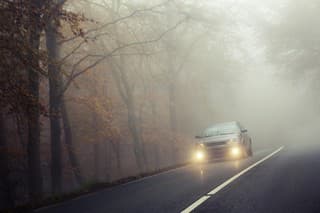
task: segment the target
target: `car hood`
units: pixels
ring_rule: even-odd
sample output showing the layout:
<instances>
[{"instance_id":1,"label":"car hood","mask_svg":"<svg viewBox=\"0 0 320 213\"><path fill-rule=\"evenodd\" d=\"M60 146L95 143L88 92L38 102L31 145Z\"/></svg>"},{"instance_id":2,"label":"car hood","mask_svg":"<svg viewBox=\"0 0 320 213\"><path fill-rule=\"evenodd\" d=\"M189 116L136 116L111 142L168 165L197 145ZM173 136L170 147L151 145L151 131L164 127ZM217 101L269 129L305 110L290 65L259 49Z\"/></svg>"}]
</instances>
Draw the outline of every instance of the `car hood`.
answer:
<instances>
[{"instance_id":1,"label":"car hood","mask_svg":"<svg viewBox=\"0 0 320 213\"><path fill-rule=\"evenodd\" d=\"M229 134L227 135L212 136L210 137L200 138L198 142L201 143L211 143L222 142L229 141L231 139L238 138L239 136L239 134Z\"/></svg>"}]
</instances>

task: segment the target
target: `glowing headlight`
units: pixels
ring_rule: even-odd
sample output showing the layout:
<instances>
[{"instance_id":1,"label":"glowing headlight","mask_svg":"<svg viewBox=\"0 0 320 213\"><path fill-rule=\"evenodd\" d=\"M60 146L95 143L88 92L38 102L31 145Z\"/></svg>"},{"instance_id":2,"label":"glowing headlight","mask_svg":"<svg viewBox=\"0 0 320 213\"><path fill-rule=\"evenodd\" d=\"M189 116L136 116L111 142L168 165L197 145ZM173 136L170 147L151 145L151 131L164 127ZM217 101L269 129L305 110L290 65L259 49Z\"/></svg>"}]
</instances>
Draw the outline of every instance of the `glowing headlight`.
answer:
<instances>
[{"instance_id":1,"label":"glowing headlight","mask_svg":"<svg viewBox=\"0 0 320 213\"><path fill-rule=\"evenodd\" d=\"M239 147L232 147L231 150L231 154L234 156L239 156L241 153L241 151Z\"/></svg>"},{"instance_id":2,"label":"glowing headlight","mask_svg":"<svg viewBox=\"0 0 320 213\"><path fill-rule=\"evenodd\" d=\"M204 157L204 152L202 151L197 151L195 156L197 160L202 160Z\"/></svg>"}]
</instances>

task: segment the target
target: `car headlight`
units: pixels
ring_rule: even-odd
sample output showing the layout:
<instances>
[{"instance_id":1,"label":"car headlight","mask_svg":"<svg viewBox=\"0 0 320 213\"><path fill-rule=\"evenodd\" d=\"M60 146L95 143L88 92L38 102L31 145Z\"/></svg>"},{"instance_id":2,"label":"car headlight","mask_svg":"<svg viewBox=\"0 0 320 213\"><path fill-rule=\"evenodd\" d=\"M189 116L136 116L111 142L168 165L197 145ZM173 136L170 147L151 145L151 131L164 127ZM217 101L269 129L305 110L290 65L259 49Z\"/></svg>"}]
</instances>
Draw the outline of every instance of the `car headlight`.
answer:
<instances>
[{"instance_id":1,"label":"car headlight","mask_svg":"<svg viewBox=\"0 0 320 213\"><path fill-rule=\"evenodd\" d=\"M240 156L241 152L241 151L240 147L234 146L236 147L232 147L231 150L231 155L235 157L236 157Z\"/></svg>"},{"instance_id":2,"label":"car headlight","mask_svg":"<svg viewBox=\"0 0 320 213\"><path fill-rule=\"evenodd\" d=\"M199 150L198 150L195 155L196 159L199 160L203 160L205 156L204 152Z\"/></svg>"}]
</instances>

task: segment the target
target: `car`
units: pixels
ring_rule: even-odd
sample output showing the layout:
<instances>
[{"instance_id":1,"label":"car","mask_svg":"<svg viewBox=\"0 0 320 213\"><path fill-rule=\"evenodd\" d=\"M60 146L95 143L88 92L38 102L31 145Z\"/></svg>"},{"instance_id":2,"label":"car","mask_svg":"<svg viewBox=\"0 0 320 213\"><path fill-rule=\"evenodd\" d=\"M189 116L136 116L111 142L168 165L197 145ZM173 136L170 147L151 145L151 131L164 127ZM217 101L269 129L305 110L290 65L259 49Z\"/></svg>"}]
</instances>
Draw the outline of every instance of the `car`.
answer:
<instances>
[{"instance_id":1,"label":"car","mask_svg":"<svg viewBox=\"0 0 320 213\"><path fill-rule=\"evenodd\" d=\"M236 121L220 123L211 126L206 129L200 134L196 136L195 153L194 157L195 157L196 162L205 162L214 159L238 159L251 156L253 155L252 148L252 141L247 129L243 127L240 123Z\"/></svg>"}]
</instances>

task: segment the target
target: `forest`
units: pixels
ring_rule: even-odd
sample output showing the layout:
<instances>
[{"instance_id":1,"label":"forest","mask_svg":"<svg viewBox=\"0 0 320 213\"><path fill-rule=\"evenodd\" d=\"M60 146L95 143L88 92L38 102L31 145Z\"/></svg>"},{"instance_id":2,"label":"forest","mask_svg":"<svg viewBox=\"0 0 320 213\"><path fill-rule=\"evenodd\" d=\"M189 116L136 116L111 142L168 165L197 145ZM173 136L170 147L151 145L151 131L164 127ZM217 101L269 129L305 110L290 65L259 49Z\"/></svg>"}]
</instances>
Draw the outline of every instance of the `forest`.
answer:
<instances>
[{"instance_id":1,"label":"forest","mask_svg":"<svg viewBox=\"0 0 320 213\"><path fill-rule=\"evenodd\" d=\"M240 120L251 130L256 142L254 147L262 147L275 143L273 137L294 140L312 131L319 120L319 67L320 29L316 27L319 22L320 3L315 0L305 2L292 0L255 1L241 0L237 1L225 0L203 1L187 0L0 0L0 209L9 209L23 205L37 206L45 200L63 199L63 195L85 192L90 189L124 182L184 165L189 163L195 135L209 125L222 121ZM298 136L290 134L298 129L304 133ZM306 128L302 129L300 124L305 124Z\"/></svg>"}]
</instances>

